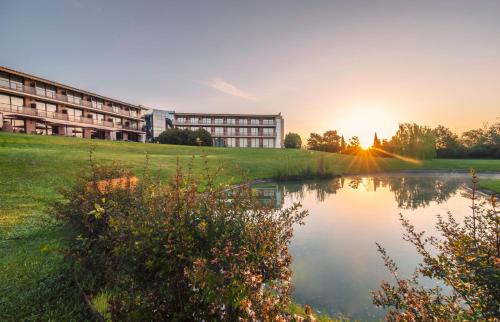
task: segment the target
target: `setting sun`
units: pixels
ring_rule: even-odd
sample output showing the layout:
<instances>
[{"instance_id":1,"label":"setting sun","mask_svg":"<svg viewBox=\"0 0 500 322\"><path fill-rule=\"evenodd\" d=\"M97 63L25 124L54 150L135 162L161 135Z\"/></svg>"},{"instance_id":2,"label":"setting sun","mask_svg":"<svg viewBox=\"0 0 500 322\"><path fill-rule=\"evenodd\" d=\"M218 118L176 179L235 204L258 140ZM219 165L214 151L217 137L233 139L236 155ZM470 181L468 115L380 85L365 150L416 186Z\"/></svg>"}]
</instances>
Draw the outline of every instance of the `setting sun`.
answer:
<instances>
[{"instance_id":1,"label":"setting sun","mask_svg":"<svg viewBox=\"0 0 500 322\"><path fill-rule=\"evenodd\" d=\"M382 108L353 108L336 120L335 124L341 134L344 135L345 140L348 142L351 137L356 136L358 137L362 148L366 149L372 146L375 132L379 138L379 139L388 138L394 134L398 126L398 122L392 114Z\"/></svg>"}]
</instances>

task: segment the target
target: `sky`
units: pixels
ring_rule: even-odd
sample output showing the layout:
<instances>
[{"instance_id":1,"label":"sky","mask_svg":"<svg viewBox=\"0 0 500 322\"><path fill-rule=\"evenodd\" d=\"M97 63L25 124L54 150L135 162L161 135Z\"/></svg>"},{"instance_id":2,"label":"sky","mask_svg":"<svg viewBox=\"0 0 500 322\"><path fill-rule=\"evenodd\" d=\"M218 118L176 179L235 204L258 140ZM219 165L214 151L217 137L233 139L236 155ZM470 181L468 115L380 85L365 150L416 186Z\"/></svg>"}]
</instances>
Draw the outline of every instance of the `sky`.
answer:
<instances>
[{"instance_id":1,"label":"sky","mask_svg":"<svg viewBox=\"0 0 500 322\"><path fill-rule=\"evenodd\" d=\"M484 122L496 122L500 116L500 1L461 0L441 1L305 1L188 1L114 1L70 0L22 1L0 0L0 65L136 104L182 112L200 112L282 114L285 120L285 131L301 133L304 142L309 133L336 129L347 138L358 135L365 146L376 131L381 138L391 137L401 122L413 122L434 127L442 123L457 132L482 127Z\"/></svg>"}]
</instances>

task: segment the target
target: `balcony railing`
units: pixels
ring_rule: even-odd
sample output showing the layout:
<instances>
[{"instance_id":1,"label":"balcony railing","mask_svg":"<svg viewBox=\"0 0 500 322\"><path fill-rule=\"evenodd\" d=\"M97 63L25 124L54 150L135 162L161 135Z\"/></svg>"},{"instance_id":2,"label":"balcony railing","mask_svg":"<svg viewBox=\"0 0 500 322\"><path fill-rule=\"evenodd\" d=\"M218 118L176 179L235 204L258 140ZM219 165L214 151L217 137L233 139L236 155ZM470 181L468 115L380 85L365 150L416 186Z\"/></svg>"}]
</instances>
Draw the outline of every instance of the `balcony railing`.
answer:
<instances>
[{"instance_id":1,"label":"balcony railing","mask_svg":"<svg viewBox=\"0 0 500 322\"><path fill-rule=\"evenodd\" d=\"M183 121L175 120L174 123L175 125L179 125L206 126L227 126L231 127L232 126L236 127L241 126L249 127L253 126L258 127L267 127L265 126L273 127L277 125L273 122L268 124L254 124L247 122L249 123L229 123L225 122L221 123L220 122L216 123L216 122L207 123L202 121L195 122L189 121L191 120Z\"/></svg>"},{"instance_id":2,"label":"balcony railing","mask_svg":"<svg viewBox=\"0 0 500 322\"><path fill-rule=\"evenodd\" d=\"M46 118L56 120L60 120L81 123L89 125L93 125L102 126L119 129L123 129L138 130L138 125L134 124L116 124L112 122L101 120L80 116L75 116L63 113L46 111L24 106L18 106L4 103L0 103L0 111L30 116Z\"/></svg>"},{"instance_id":3,"label":"balcony railing","mask_svg":"<svg viewBox=\"0 0 500 322\"><path fill-rule=\"evenodd\" d=\"M41 91L34 87L26 86L22 84L14 83L10 83L0 80L0 87L6 88L20 92L47 98L59 101L66 103L69 103L96 110L97 111L101 111L118 114L119 115L132 117L137 118L142 117L138 113L134 113L129 110L119 110L109 106L103 105L102 104L102 108L93 105L92 102L87 101L80 98L71 98L66 95L61 94L53 92Z\"/></svg>"}]
</instances>

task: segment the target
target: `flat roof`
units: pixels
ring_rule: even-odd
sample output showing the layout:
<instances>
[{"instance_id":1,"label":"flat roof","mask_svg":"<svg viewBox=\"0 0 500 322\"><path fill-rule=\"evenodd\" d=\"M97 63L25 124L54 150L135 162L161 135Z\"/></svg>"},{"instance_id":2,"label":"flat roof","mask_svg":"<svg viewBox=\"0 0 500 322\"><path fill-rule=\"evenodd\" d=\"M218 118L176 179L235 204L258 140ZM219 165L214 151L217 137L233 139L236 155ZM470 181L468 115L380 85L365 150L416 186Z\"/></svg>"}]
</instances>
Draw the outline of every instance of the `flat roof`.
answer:
<instances>
[{"instance_id":1,"label":"flat roof","mask_svg":"<svg viewBox=\"0 0 500 322\"><path fill-rule=\"evenodd\" d=\"M0 71L2 71L19 76L28 78L40 81L54 86L61 87L88 95L114 102L120 104L131 106L135 108L142 109L149 109L144 106L133 104L114 99L101 95L74 87L60 83L52 81L36 76L18 71L2 66L0 66Z\"/></svg>"},{"instance_id":2,"label":"flat roof","mask_svg":"<svg viewBox=\"0 0 500 322\"><path fill-rule=\"evenodd\" d=\"M277 114L239 114L219 113L184 113L186 112L181 113L175 112L174 115L187 116L193 115L200 116L218 116L245 117L282 117L281 113Z\"/></svg>"}]
</instances>

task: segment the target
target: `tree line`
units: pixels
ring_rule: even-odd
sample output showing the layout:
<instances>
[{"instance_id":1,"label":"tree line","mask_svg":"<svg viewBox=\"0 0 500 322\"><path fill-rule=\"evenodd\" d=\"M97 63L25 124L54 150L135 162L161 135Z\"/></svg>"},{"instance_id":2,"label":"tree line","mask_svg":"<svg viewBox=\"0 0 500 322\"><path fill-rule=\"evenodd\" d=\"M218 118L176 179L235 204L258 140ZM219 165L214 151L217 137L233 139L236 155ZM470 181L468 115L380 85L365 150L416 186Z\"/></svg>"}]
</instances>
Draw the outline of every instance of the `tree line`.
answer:
<instances>
[{"instance_id":1,"label":"tree line","mask_svg":"<svg viewBox=\"0 0 500 322\"><path fill-rule=\"evenodd\" d=\"M465 131L460 136L444 126L440 125L433 129L429 127L411 123L400 124L396 133L389 139L380 140L376 133L370 151L373 155L382 156L390 156L394 154L420 159L443 158L500 158L500 121L491 125L485 124L482 128ZM312 132L307 140L307 149L333 153L356 154L361 153L362 149L358 136L353 136L346 141L343 135L334 130L330 130L320 134ZM300 136L295 133L288 133L285 139L285 148L299 148L303 145Z\"/></svg>"}]
</instances>

